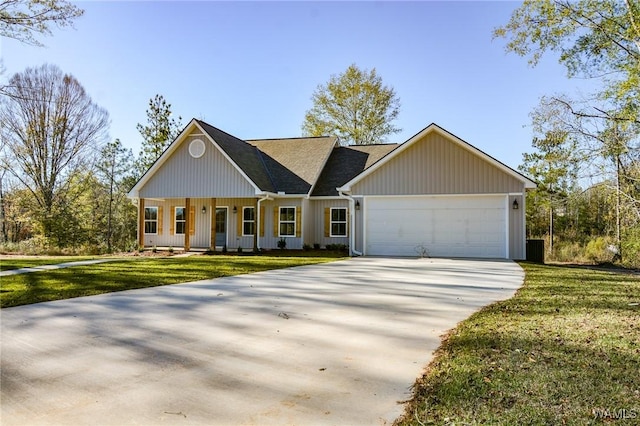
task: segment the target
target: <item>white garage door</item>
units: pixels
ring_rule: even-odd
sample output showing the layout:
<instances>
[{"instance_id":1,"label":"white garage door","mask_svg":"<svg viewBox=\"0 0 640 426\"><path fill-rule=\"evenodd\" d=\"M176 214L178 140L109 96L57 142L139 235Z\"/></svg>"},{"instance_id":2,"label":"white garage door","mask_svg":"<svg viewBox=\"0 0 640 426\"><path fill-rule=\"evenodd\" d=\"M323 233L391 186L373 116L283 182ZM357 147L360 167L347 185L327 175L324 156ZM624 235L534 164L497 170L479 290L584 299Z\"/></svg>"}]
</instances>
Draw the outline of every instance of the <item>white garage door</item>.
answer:
<instances>
[{"instance_id":1,"label":"white garage door","mask_svg":"<svg viewBox=\"0 0 640 426\"><path fill-rule=\"evenodd\" d=\"M367 198L365 204L365 255L417 256L422 246L427 250L429 256L444 257L461 257L506 258L506 205L504 196L422 196L418 197L382 197Z\"/></svg>"}]
</instances>

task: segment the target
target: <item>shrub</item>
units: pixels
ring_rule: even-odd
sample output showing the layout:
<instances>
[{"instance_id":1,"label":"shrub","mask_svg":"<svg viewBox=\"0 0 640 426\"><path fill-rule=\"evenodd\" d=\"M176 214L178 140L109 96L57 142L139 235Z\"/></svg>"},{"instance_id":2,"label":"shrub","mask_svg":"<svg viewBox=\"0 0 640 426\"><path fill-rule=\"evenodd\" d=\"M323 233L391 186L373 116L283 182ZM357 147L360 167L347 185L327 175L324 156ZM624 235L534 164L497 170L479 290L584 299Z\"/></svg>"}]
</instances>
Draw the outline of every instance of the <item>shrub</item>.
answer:
<instances>
[{"instance_id":1,"label":"shrub","mask_svg":"<svg viewBox=\"0 0 640 426\"><path fill-rule=\"evenodd\" d=\"M306 251L310 251L312 248L312 246L308 244L304 243L306 244L303 244L303 250Z\"/></svg>"},{"instance_id":2,"label":"shrub","mask_svg":"<svg viewBox=\"0 0 640 426\"><path fill-rule=\"evenodd\" d=\"M585 251L585 256L591 261L595 263L599 263L610 262L612 261L615 253L608 248L612 245L610 239L603 237L597 237L597 238L590 240L587 244Z\"/></svg>"},{"instance_id":3,"label":"shrub","mask_svg":"<svg viewBox=\"0 0 640 426\"><path fill-rule=\"evenodd\" d=\"M319 243L315 243L314 242L313 247L315 250L319 250L321 246Z\"/></svg>"},{"instance_id":4,"label":"shrub","mask_svg":"<svg viewBox=\"0 0 640 426\"><path fill-rule=\"evenodd\" d=\"M237 253L243 253L243 248L240 246L238 246L237 251Z\"/></svg>"},{"instance_id":5,"label":"shrub","mask_svg":"<svg viewBox=\"0 0 640 426\"><path fill-rule=\"evenodd\" d=\"M285 238L280 238L280 239L277 244L279 249L283 250L285 249L287 244Z\"/></svg>"}]
</instances>

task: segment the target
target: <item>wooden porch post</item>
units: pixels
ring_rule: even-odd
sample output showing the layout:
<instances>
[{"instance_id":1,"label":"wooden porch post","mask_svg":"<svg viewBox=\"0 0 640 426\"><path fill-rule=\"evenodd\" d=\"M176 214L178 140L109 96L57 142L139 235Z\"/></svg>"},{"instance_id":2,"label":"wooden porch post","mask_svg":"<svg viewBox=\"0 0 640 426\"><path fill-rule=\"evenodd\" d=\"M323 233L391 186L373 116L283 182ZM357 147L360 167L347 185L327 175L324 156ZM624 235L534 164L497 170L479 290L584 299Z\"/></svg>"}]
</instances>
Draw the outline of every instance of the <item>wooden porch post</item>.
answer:
<instances>
[{"instance_id":1,"label":"wooden porch post","mask_svg":"<svg viewBox=\"0 0 640 426\"><path fill-rule=\"evenodd\" d=\"M144 247L144 223L145 203L143 198L138 199L138 248Z\"/></svg>"},{"instance_id":2,"label":"wooden porch post","mask_svg":"<svg viewBox=\"0 0 640 426\"><path fill-rule=\"evenodd\" d=\"M185 222L184 245L184 252L190 251L190 231L192 224L190 223L191 217L190 210L191 212L190 205L190 198L185 198Z\"/></svg>"},{"instance_id":3,"label":"wooden porch post","mask_svg":"<svg viewBox=\"0 0 640 426\"><path fill-rule=\"evenodd\" d=\"M210 249L215 251L216 243L215 245L216 239L216 198L211 198L210 203L210 211L211 215L210 224Z\"/></svg>"}]
</instances>

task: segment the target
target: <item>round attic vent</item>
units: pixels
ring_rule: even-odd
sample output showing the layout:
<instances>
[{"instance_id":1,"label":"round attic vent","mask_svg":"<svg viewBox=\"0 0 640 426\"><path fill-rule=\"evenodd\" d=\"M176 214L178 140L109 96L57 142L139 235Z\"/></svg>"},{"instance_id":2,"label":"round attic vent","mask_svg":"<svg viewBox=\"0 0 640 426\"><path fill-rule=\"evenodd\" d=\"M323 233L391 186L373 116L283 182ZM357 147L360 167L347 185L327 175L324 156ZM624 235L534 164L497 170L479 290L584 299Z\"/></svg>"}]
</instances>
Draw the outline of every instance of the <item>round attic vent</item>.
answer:
<instances>
[{"instance_id":1,"label":"round attic vent","mask_svg":"<svg viewBox=\"0 0 640 426\"><path fill-rule=\"evenodd\" d=\"M195 139L190 143L189 147L189 151L190 155L194 158L199 158L203 156L205 152L205 143L200 139Z\"/></svg>"}]
</instances>

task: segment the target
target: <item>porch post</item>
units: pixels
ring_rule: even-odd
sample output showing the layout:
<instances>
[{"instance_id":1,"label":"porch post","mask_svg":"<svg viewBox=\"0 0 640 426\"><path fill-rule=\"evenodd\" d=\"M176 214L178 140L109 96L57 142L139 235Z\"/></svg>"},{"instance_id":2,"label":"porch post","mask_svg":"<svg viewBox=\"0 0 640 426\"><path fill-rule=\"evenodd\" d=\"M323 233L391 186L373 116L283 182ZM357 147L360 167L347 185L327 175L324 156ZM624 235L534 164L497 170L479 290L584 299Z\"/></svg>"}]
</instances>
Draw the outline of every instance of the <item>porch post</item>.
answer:
<instances>
[{"instance_id":1,"label":"porch post","mask_svg":"<svg viewBox=\"0 0 640 426\"><path fill-rule=\"evenodd\" d=\"M185 222L184 245L184 252L190 251L190 231L192 224L190 223L191 217L190 210L191 212L190 203L190 198L185 198Z\"/></svg>"},{"instance_id":2,"label":"porch post","mask_svg":"<svg viewBox=\"0 0 640 426\"><path fill-rule=\"evenodd\" d=\"M144 247L144 219L145 207L145 203L143 198L139 198L138 203L138 248Z\"/></svg>"},{"instance_id":3,"label":"porch post","mask_svg":"<svg viewBox=\"0 0 640 426\"><path fill-rule=\"evenodd\" d=\"M210 224L210 249L215 251L216 243L215 245L216 237L216 198L210 198L210 211L211 215Z\"/></svg>"}]
</instances>

